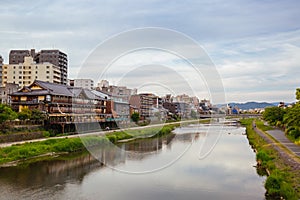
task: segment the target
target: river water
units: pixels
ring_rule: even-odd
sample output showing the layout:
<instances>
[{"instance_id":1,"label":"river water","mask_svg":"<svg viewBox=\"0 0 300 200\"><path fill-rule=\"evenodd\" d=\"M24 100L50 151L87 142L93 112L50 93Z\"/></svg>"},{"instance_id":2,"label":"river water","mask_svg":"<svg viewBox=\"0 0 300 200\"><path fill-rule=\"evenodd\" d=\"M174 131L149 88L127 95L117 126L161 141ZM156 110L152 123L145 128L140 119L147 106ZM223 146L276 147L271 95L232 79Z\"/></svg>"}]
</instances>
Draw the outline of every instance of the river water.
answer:
<instances>
[{"instance_id":1,"label":"river water","mask_svg":"<svg viewBox=\"0 0 300 200\"><path fill-rule=\"evenodd\" d=\"M145 139L118 144L118 148L111 148L101 149L101 155L97 158L106 164L102 164L89 153L75 154L16 167L0 168L0 199L74 199L129 200L152 200L156 199L171 200L199 200L220 199L224 200L241 199L264 199L265 190L263 185L265 178L257 175L255 165L255 154L249 145L245 133L245 128L234 126L204 125L199 124L178 128L170 135L158 138Z\"/></svg>"}]
</instances>

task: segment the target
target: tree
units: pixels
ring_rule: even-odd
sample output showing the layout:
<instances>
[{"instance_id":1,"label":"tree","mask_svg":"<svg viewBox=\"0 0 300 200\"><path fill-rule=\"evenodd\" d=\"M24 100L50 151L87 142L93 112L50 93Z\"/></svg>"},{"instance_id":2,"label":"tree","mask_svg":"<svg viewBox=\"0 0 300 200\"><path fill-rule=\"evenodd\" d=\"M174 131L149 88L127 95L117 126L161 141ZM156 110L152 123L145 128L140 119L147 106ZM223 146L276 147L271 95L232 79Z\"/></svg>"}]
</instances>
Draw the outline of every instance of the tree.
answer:
<instances>
[{"instance_id":1,"label":"tree","mask_svg":"<svg viewBox=\"0 0 300 200\"><path fill-rule=\"evenodd\" d=\"M6 121L8 120L12 120L16 119L17 115L9 106L2 104L0 104L0 124L1 124Z\"/></svg>"},{"instance_id":2,"label":"tree","mask_svg":"<svg viewBox=\"0 0 300 200\"><path fill-rule=\"evenodd\" d=\"M296 91L296 99L300 101L300 88L297 88Z\"/></svg>"},{"instance_id":3,"label":"tree","mask_svg":"<svg viewBox=\"0 0 300 200\"><path fill-rule=\"evenodd\" d=\"M46 119L46 115L37 109L33 109L31 115L30 119L33 120L35 120L42 121Z\"/></svg>"},{"instance_id":4,"label":"tree","mask_svg":"<svg viewBox=\"0 0 300 200\"><path fill-rule=\"evenodd\" d=\"M191 114L190 112L191 118L195 119L199 118L197 116L197 112L195 110L191 110Z\"/></svg>"},{"instance_id":5,"label":"tree","mask_svg":"<svg viewBox=\"0 0 300 200\"><path fill-rule=\"evenodd\" d=\"M284 113L285 115L285 110L283 108L277 107L270 107L266 108L264 113L263 114L263 118L267 121L272 125L276 125L277 122L281 122L283 121Z\"/></svg>"},{"instance_id":6,"label":"tree","mask_svg":"<svg viewBox=\"0 0 300 200\"><path fill-rule=\"evenodd\" d=\"M135 112L131 115L131 118L133 121L137 123L138 122L140 118L139 113Z\"/></svg>"},{"instance_id":7,"label":"tree","mask_svg":"<svg viewBox=\"0 0 300 200\"><path fill-rule=\"evenodd\" d=\"M18 119L23 120L30 119L32 115L32 111L31 110L27 108L24 108L21 110L22 111L18 113Z\"/></svg>"}]
</instances>

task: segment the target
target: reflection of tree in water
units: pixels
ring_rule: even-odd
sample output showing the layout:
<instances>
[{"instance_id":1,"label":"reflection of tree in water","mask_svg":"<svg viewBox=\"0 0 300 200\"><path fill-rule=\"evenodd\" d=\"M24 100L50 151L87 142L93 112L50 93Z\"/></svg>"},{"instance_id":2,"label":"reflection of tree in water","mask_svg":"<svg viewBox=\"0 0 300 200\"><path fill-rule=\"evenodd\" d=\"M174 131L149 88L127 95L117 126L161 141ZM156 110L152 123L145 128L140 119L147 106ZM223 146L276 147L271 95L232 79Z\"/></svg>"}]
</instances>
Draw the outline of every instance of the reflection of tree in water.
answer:
<instances>
[{"instance_id":1,"label":"reflection of tree in water","mask_svg":"<svg viewBox=\"0 0 300 200\"><path fill-rule=\"evenodd\" d=\"M108 166L115 166L126 162L126 159L135 160L142 160L154 154L160 153L163 147L169 148L174 141L191 142L194 138L197 139L197 134L183 134L181 135L171 134L161 137L135 140L130 142L117 144L119 146L111 145L104 145L100 148L98 147L93 153L94 156L88 153L73 154L59 157L52 160L35 162L15 167L1 168L0 173L0 185L14 187L13 189L39 188L40 187L56 190L64 188L66 183L71 182L77 182L81 183L84 177L89 173L94 170L104 166L104 164ZM97 159L93 158L96 154Z\"/></svg>"},{"instance_id":2,"label":"reflection of tree in water","mask_svg":"<svg viewBox=\"0 0 300 200\"><path fill-rule=\"evenodd\" d=\"M86 152L82 154L72 155L71 159L65 160L54 160L42 161L19 166L15 167L2 168L0 171L0 185L7 183L14 186L19 188L44 187L63 186L67 182L73 181L80 182L82 181L84 176L93 170L102 166L102 164L92 156Z\"/></svg>"}]
</instances>

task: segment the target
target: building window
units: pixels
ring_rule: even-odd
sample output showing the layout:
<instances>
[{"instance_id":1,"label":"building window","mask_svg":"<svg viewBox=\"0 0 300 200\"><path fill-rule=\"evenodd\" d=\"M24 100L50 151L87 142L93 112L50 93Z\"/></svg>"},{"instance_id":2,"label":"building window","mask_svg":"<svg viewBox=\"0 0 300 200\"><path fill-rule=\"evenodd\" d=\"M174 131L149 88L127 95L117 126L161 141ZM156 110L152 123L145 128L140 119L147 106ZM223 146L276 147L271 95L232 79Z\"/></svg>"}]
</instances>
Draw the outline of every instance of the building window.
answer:
<instances>
[{"instance_id":1,"label":"building window","mask_svg":"<svg viewBox=\"0 0 300 200\"><path fill-rule=\"evenodd\" d=\"M22 66L19 66L19 69L22 69Z\"/></svg>"},{"instance_id":2,"label":"building window","mask_svg":"<svg viewBox=\"0 0 300 200\"><path fill-rule=\"evenodd\" d=\"M15 76L13 76L13 79L15 79Z\"/></svg>"},{"instance_id":3,"label":"building window","mask_svg":"<svg viewBox=\"0 0 300 200\"><path fill-rule=\"evenodd\" d=\"M36 71L36 74L38 74L38 71Z\"/></svg>"},{"instance_id":4,"label":"building window","mask_svg":"<svg viewBox=\"0 0 300 200\"><path fill-rule=\"evenodd\" d=\"M22 76L19 76L19 79L22 79Z\"/></svg>"},{"instance_id":5,"label":"building window","mask_svg":"<svg viewBox=\"0 0 300 200\"><path fill-rule=\"evenodd\" d=\"M48 69L51 67L47 66L45 67Z\"/></svg>"},{"instance_id":6,"label":"building window","mask_svg":"<svg viewBox=\"0 0 300 200\"><path fill-rule=\"evenodd\" d=\"M47 74L49 74L49 71L46 71Z\"/></svg>"},{"instance_id":7,"label":"building window","mask_svg":"<svg viewBox=\"0 0 300 200\"><path fill-rule=\"evenodd\" d=\"M13 74L15 74L15 71L13 71Z\"/></svg>"},{"instance_id":8,"label":"building window","mask_svg":"<svg viewBox=\"0 0 300 200\"><path fill-rule=\"evenodd\" d=\"M38 76L35 76L36 79L38 79Z\"/></svg>"},{"instance_id":9,"label":"building window","mask_svg":"<svg viewBox=\"0 0 300 200\"><path fill-rule=\"evenodd\" d=\"M19 84L22 84L21 80L20 82L19 80Z\"/></svg>"},{"instance_id":10,"label":"building window","mask_svg":"<svg viewBox=\"0 0 300 200\"><path fill-rule=\"evenodd\" d=\"M29 66L29 69L31 69L31 66Z\"/></svg>"},{"instance_id":11,"label":"building window","mask_svg":"<svg viewBox=\"0 0 300 200\"><path fill-rule=\"evenodd\" d=\"M47 79L49 79L49 76L46 76Z\"/></svg>"},{"instance_id":12,"label":"building window","mask_svg":"<svg viewBox=\"0 0 300 200\"><path fill-rule=\"evenodd\" d=\"M38 66L36 66L36 69L38 69Z\"/></svg>"},{"instance_id":13,"label":"building window","mask_svg":"<svg viewBox=\"0 0 300 200\"><path fill-rule=\"evenodd\" d=\"M22 74L22 71L19 71L19 74Z\"/></svg>"},{"instance_id":14,"label":"building window","mask_svg":"<svg viewBox=\"0 0 300 200\"><path fill-rule=\"evenodd\" d=\"M29 74L31 74L31 71L29 71Z\"/></svg>"},{"instance_id":15,"label":"building window","mask_svg":"<svg viewBox=\"0 0 300 200\"><path fill-rule=\"evenodd\" d=\"M16 69L15 65L13 68L14 69Z\"/></svg>"}]
</instances>

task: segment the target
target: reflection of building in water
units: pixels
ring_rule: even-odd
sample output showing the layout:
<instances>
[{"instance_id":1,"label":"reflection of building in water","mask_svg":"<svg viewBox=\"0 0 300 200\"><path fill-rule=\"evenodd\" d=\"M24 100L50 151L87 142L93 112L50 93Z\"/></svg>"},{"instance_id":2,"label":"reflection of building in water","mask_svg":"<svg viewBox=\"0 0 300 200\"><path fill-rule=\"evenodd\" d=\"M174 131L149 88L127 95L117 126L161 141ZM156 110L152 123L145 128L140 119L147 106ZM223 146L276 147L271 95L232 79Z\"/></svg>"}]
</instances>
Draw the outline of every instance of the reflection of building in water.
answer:
<instances>
[{"instance_id":1,"label":"reflection of building in water","mask_svg":"<svg viewBox=\"0 0 300 200\"><path fill-rule=\"evenodd\" d=\"M165 145L169 144L174 137L176 135L172 134L170 134L164 137L155 138L145 139L136 140L122 145L121 144L120 148L126 151L130 151L139 153L156 152L162 149L163 145Z\"/></svg>"},{"instance_id":2,"label":"reflection of building in water","mask_svg":"<svg viewBox=\"0 0 300 200\"><path fill-rule=\"evenodd\" d=\"M195 134L196 133L188 133L184 134L177 134L176 136L176 140L184 142L189 142L189 143L193 141Z\"/></svg>"}]
</instances>

